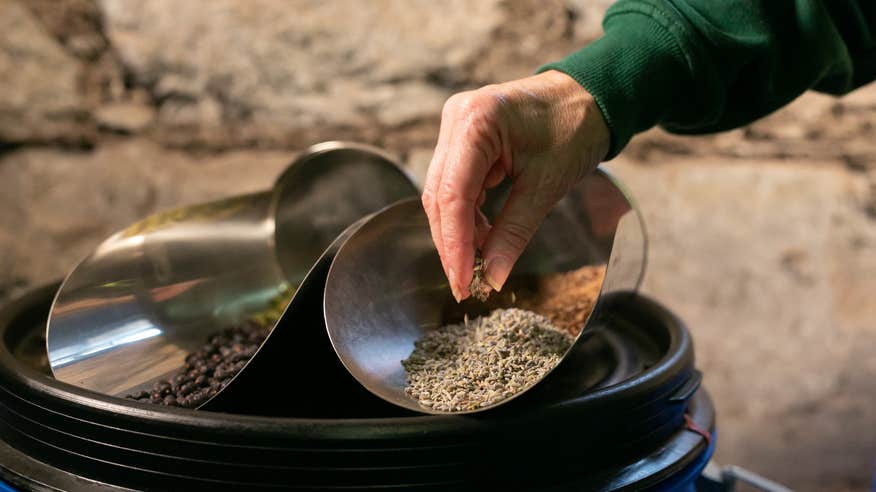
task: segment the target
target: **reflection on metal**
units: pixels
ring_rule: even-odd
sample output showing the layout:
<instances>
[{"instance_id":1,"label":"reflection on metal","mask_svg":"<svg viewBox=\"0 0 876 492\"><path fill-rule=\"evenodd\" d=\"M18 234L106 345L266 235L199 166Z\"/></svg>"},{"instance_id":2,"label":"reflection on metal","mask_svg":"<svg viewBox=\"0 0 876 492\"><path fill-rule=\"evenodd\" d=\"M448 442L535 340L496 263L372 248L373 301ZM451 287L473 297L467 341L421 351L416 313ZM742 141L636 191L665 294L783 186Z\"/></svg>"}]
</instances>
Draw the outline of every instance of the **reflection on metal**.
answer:
<instances>
[{"instance_id":1,"label":"reflection on metal","mask_svg":"<svg viewBox=\"0 0 876 492\"><path fill-rule=\"evenodd\" d=\"M90 339L84 339L77 343L56 351L54 365L56 369L60 369L69 364L108 350L151 338L162 334L161 330L145 320L137 320Z\"/></svg>"},{"instance_id":2,"label":"reflection on metal","mask_svg":"<svg viewBox=\"0 0 876 492\"><path fill-rule=\"evenodd\" d=\"M279 178L271 190L155 214L109 237L69 275L57 293L47 327L47 352L56 379L107 394L121 396L150 387L153 382L181 370L185 356L202 345L210 333L250 318L276 319L276 315L265 317L266 311L281 312L312 265L341 231L362 217L400 199L417 195L413 182L385 153L364 145L330 142L307 149Z\"/></svg>"},{"instance_id":3,"label":"reflection on metal","mask_svg":"<svg viewBox=\"0 0 876 492\"><path fill-rule=\"evenodd\" d=\"M370 391L387 401L408 409L430 413L445 413L423 407L404 393L405 375L401 362L411 353L415 342L427 330L449 322L461 321L464 313L458 312L448 318L455 305L432 241L426 216L418 200L405 200L378 213L363 223L341 247L334 259L326 281L324 311L327 330L335 350L348 371ZM612 177L600 169L576 186L547 216L512 272L512 279L573 270L587 265L606 266L605 278L601 287L600 299L637 290L644 272L647 246L642 218L631 199ZM600 302L577 339L579 343L600 314ZM502 202L498 200L486 206L495 210Z\"/></svg>"}]
</instances>

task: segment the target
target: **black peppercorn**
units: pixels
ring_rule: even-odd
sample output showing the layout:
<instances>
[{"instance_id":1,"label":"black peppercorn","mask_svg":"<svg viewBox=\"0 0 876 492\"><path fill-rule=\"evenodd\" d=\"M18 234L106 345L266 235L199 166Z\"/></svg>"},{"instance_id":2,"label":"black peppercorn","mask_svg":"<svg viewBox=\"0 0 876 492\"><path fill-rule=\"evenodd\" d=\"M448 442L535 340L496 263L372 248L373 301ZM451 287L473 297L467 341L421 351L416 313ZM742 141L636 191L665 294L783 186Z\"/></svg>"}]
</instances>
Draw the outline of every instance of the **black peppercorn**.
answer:
<instances>
[{"instance_id":1,"label":"black peppercorn","mask_svg":"<svg viewBox=\"0 0 876 492\"><path fill-rule=\"evenodd\" d=\"M131 399L169 406L177 406L187 408L196 408L218 393L248 362L254 355L267 335L267 330L251 320L239 326L226 328L208 337L208 342L185 357L185 368L165 381L158 381L152 385L152 391L142 391L126 397Z\"/></svg>"}]
</instances>

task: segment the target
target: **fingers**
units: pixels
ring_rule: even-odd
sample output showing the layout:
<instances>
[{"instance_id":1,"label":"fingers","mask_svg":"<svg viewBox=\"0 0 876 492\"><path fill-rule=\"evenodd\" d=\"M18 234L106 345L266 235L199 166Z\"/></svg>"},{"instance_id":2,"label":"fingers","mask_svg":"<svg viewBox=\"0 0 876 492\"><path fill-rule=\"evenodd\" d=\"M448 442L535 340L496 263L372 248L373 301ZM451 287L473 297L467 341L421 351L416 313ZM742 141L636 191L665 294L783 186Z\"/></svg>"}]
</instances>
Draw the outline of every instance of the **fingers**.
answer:
<instances>
[{"instance_id":1,"label":"fingers","mask_svg":"<svg viewBox=\"0 0 876 492\"><path fill-rule=\"evenodd\" d=\"M476 220L477 206L488 173L500 156L501 148L499 141L496 100L480 91L461 101L458 110L460 115L450 141L450 148L447 152L437 196L438 208L440 212L441 239L444 250L443 259L451 286L457 299L464 299L469 295L468 288L472 278L476 232Z\"/></svg>"},{"instance_id":2,"label":"fingers","mask_svg":"<svg viewBox=\"0 0 876 492\"><path fill-rule=\"evenodd\" d=\"M484 182L484 189L490 189L494 188L500 184L506 176L506 169L499 163L497 163L492 166L487 175ZM483 204L484 203L480 203L479 206Z\"/></svg>"},{"instance_id":3,"label":"fingers","mask_svg":"<svg viewBox=\"0 0 876 492\"><path fill-rule=\"evenodd\" d=\"M498 101L487 88L477 91L455 95L448 100L444 107L437 146L427 173L422 200L429 221L432 237L455 297L460 300L468 296L468 286L471 280L475 244L482 244L489 229L489 225L478 209L484 198L482 194L487 176L500 156L502 149L500 142L501 129L497 125Z\"/></svg>"},{"instance_id":4,"label":"fingers","mask_svg":"<svg viewBox=\"0 0 876 492\"><path fill-rule=\"evenodd\" d=\"M543 198L539 199L530 191L515 183L507 200L501 212L492 225L482 250L485 262L485 275L486 279L494 290L500 291L510 274L512 268L550 209L553 204L546 202Z\"/></svg>"},{"instance_id":5,"label":"fingers","mask_svg":"<svg viewBox=\"0 0 876 492\"><path fill-rule=\"evenodd\" d=\"M486 201L486 190L482 190L476 204L475 223L475 243L478 249L482 249L486 239L489 233L490 227L489 221L481 209Z\"/></svg>"},{"instance_id":6,"label":"fingers","mask_svg":"<svg viewBox=\"0 0 876 492\"><path fill-rule=\"evenodd\" d=\"M454 127L452 120L455 116L451 112L448 105L445 105L442 116L438 140L433 157L428 168L422 198L422 202L429 221L432 238L441 259L444 270L445 276L449 276L444 261L444 251L441 233L441 221L440 210L438 205L437 194L443 172L445 160L452 131Z\"/></svg>"},{"instance_id":7,"label":"fingers","mask_svg":"<svg viewBox=\"0 0 876 492\"><path fill-rule=\"evenodd\" d=\"M478 248L482 250L485 242L489 234L491 227L485 215L478 209L476 212L475 221L475 242Z\"/></svg>"},{"instance_id":8,"label":"fingers","mask_svg":"<svg viewBox=\"0 0 876 492\"><path fill-rule=\"evenodd\" d=\"M468 295L475 245L480 245L485 258L487 279L496 291L503 286L518 258L552 205L604 155L610 142L610 136L599 109L591 95L573 79L558 72L550 71L531 77L452 96L445 105L435 153L429 168L422 199L429 221L432 237L455 297L459 300ZM480 212L483 190L495 187L506 177L514 181L510 195L500 215L491 226ZM582 151L590 152L592 158L582 159Z\"/></svg>"}]
</instances>

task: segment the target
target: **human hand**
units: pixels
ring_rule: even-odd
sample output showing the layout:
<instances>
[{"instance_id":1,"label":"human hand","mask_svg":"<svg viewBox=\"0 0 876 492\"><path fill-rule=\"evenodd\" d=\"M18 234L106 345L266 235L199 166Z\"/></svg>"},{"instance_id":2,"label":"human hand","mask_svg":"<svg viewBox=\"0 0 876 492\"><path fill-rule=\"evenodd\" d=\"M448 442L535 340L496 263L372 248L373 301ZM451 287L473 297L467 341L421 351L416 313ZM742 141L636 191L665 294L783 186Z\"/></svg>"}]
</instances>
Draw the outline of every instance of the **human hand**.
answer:
<instances>
[{"instance_id":1,"label":"human hand","mask_svg":"<svg viewBox=\"0 0 876 492\"><path fill-rule=\"evenodd\" d=\"M548 212L570 189L597 166L609 150L610 134L601 112L592 96L572 78L558 71L548 71L531 77L457 94L448 99L443 110L437 146L427 173L422 200L430 225L431 233L455 298L459 301L471 295L468 288L472 278L475 246L481 250L485 263L485 277L494 290L501 290L514 264ZM486 190L496 186L506 178L512 179L510 195L492 226L481 212Z\"/></svg>"}]
</instances>

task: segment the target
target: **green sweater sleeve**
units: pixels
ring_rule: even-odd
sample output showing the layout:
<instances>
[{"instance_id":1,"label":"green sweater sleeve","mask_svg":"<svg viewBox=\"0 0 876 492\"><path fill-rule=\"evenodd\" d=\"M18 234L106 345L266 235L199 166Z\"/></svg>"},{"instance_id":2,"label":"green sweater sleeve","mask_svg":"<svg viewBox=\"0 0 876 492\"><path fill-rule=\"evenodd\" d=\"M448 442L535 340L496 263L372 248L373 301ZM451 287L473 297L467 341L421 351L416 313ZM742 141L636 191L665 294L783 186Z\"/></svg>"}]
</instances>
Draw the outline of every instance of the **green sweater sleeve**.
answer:
<instances>
[{"instance_id":1,"label":"green sweater sleeve","mask_svg":"<svg viewBox=\"0 0 876 492\"><path fill-rule=\"evenodd\" d=\"M560 61L540 67L539 71L554 69L571 75L594 96L613 135L608 159L618 154L634 134L658 124L674 133L708 133L742 126L779 108L809 89L835 94L843 94L876 78L876 0L619 0L608 10L603 21L604 35L584 48Z\"/></svg>"}]
</instances>

